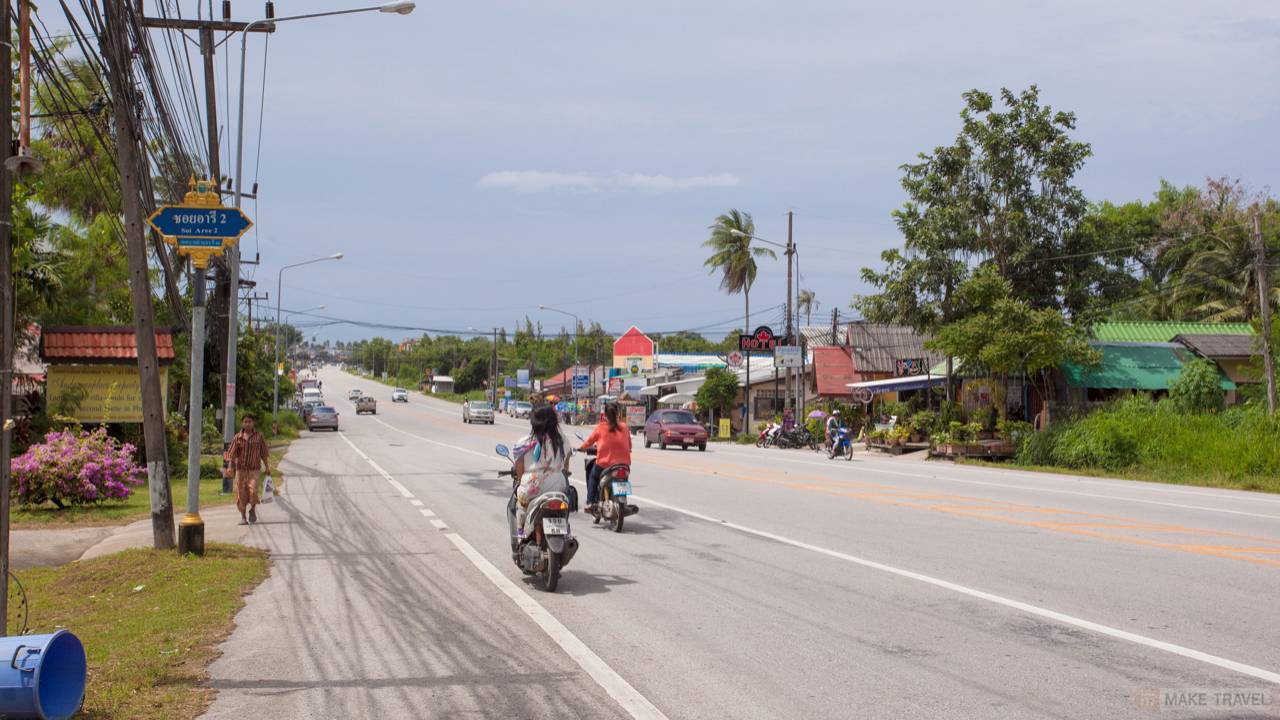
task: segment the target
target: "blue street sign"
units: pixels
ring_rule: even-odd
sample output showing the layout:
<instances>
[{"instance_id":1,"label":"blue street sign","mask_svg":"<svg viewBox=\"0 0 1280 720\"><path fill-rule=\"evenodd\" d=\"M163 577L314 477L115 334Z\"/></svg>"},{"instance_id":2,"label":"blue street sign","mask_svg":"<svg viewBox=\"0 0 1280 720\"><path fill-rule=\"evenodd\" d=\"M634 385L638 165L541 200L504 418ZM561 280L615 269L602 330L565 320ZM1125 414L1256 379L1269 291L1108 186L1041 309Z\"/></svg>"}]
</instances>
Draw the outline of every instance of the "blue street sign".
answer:
<instances>
[{"instance_id":1,"label":"blue street sign","mask_svg":"<svg viewBox=\"0 0 1280 720\"><path fill-rule=\"evenodd\" d=\"M506 388L516 388L516 379L508 377L504 379L504 384Z\"/></svg>"},{"instance_id":2,"label":"blue street sign","mask_svg":"<svg viewBox=\"0 0 1280 720\"><path fill-rule=\"evenodd\" d=\"M574 375L572 381L572 387L575 389L586 389L589 385L589 375Z\"/></svg>"},{"instance_id":3,"label":"blue street sign","mask_svg":"<svg viewBox=\"0 0 1280 720\"><path fill-rule=\"evenodd\" d=\"M232 207L199 207L163 206L148 219L155 230L165 236L177 238L180 245L199 247L220 246L222 239L235 240L242 236L253 224L240 209Z\"/></svg>"}]
</instances>

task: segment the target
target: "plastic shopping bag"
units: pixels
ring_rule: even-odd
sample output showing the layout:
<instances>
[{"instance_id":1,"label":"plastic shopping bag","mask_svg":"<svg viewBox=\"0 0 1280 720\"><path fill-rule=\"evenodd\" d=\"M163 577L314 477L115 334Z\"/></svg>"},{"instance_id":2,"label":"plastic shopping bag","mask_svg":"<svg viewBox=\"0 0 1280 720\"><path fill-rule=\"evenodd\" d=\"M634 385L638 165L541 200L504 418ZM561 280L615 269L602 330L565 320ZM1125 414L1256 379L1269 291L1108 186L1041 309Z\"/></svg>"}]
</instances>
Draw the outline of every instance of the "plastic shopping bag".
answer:
<instances>
[{"instance_id":1,"label":"plastic shopping bag","mask_svg":"<svg viewBox=\"0 0 1280 720\"><path fill-rule=\"evenodd\" d=\"M273 502L275 492L274 483L272 477L268 473L265 477L263 490L260 499L260 503L265 504Z\"/></svg>"}]
</instances>

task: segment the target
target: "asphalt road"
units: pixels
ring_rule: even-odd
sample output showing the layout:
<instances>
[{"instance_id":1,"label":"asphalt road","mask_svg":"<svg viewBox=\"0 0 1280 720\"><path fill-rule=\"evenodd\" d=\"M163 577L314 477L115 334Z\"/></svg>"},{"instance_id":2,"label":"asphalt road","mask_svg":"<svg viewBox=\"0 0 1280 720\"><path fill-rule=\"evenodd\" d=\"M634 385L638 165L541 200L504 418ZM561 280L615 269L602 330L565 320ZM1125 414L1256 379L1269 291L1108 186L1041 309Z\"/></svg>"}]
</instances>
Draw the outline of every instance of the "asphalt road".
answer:
<instances>
[{"instance_id":1,"label":"asphalt road","mask_svg":"<svg viewBox=\"0 0 1280 720\"><path fill-rule=\"evenodd\" d=\"M528 423L500 417L494 427L462 424L460 407L412 394L409 404L391 404L389 388L330 370L322 373L326 395L341 413L342 433L307 434L288 452L286 496L264 512L250 539L271 549L276 570L250 600L212 673L219 693L209 717L393 717L610 718L1280 718L1280 496L974 468L875 456L833 461L810 452L714 445L706 452L636 448L632 480L641 510L618 535L576 518L581 547L553 596L535 589L510 562L503 511L510 483L494 475L507 464L491 448L520 436ZM344 396L353 385L378 398L378 415L357 417Z\"/></svg>"}]
</instances>

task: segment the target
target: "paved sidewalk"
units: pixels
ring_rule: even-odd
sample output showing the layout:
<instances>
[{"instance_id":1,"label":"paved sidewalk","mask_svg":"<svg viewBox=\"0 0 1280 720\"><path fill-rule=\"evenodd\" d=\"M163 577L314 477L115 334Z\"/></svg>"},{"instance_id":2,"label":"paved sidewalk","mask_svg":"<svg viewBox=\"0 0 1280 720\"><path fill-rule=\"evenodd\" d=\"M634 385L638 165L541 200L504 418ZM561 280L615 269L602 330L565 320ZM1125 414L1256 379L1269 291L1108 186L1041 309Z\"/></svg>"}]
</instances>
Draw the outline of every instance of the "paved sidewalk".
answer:
<instances>
[{"instance_id":1,"label":"paved sidewalk","mask_svg":"<svg viewBox=\"0 0 1280 720\"><path fill-rule=\"evenodd\" d=\"M152 546L153 538L150 517L122 526L68 527L11 531L10 558L13 569L22 569L39 566L56 566L82 559L88 559L114 553L127 548ZM249 532L249 527L239 525L240 517L234 506L216 506L200 513L206 524L205 542L242 543ZM180 513L175 516L175 525L183 517Z\"/></svg>"}]
</instances>

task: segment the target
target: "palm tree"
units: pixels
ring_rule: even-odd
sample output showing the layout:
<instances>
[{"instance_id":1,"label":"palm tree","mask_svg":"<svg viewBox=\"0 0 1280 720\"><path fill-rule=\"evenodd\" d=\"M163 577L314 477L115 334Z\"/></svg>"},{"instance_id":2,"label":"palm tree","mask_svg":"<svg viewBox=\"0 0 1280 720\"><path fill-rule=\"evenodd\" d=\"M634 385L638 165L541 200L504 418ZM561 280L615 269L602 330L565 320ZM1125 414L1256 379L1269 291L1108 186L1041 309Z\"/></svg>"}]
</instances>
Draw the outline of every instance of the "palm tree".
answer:
<instances>
[{"instance_id":1,"label":"palm tree","mask_svg":"<svg viewBox=\"0 0 1280 720\"><path fill-rule=\"evenodd\" d=\"M797 301L798 311L806 313L806 325L811 325L811 317L812 311L818 308L820 304L816 300L815 294L812 290L804 289L799 292Z\"/></svg>"},{"instance_id":2,"label":"palm tree","mask_svg":"<svg viewBox=\"0 0 1280 720\"><path fill-rule=\"evenodd\" d=\"M744 293L744 333L750 333L749 291L757 276L756 258L776 258L776 254L770 249L750 246L756 230L751 215L731 208L727 213L720 215L710 227L711 235L702 245L711 249L712 253L703 264L713 273L722 272L720 288L728 294ZM750 433L750 387L746 391L748 417L743 429ZM748 360L748 386L750 363Z\"/></svg>"},{"instance_id":3,"label":"palm tree","mask_svg":"<svg viewBox=\"0 0 1280 720\"><path fill-rule=\"evenodd\" d=\"M1260 314L1256 268L1256 252L1251 238L1246 231L1240 229L1235 231L1225 230L1207 235L1208 243L1188 260L1179 279L1175 282L1174 301L1191 303L1193 314L1199 319L1214 322L1254 320ZM1280 302L1280 288L1272 288L1273 302Z\"/></svg>"}]
</instances>

